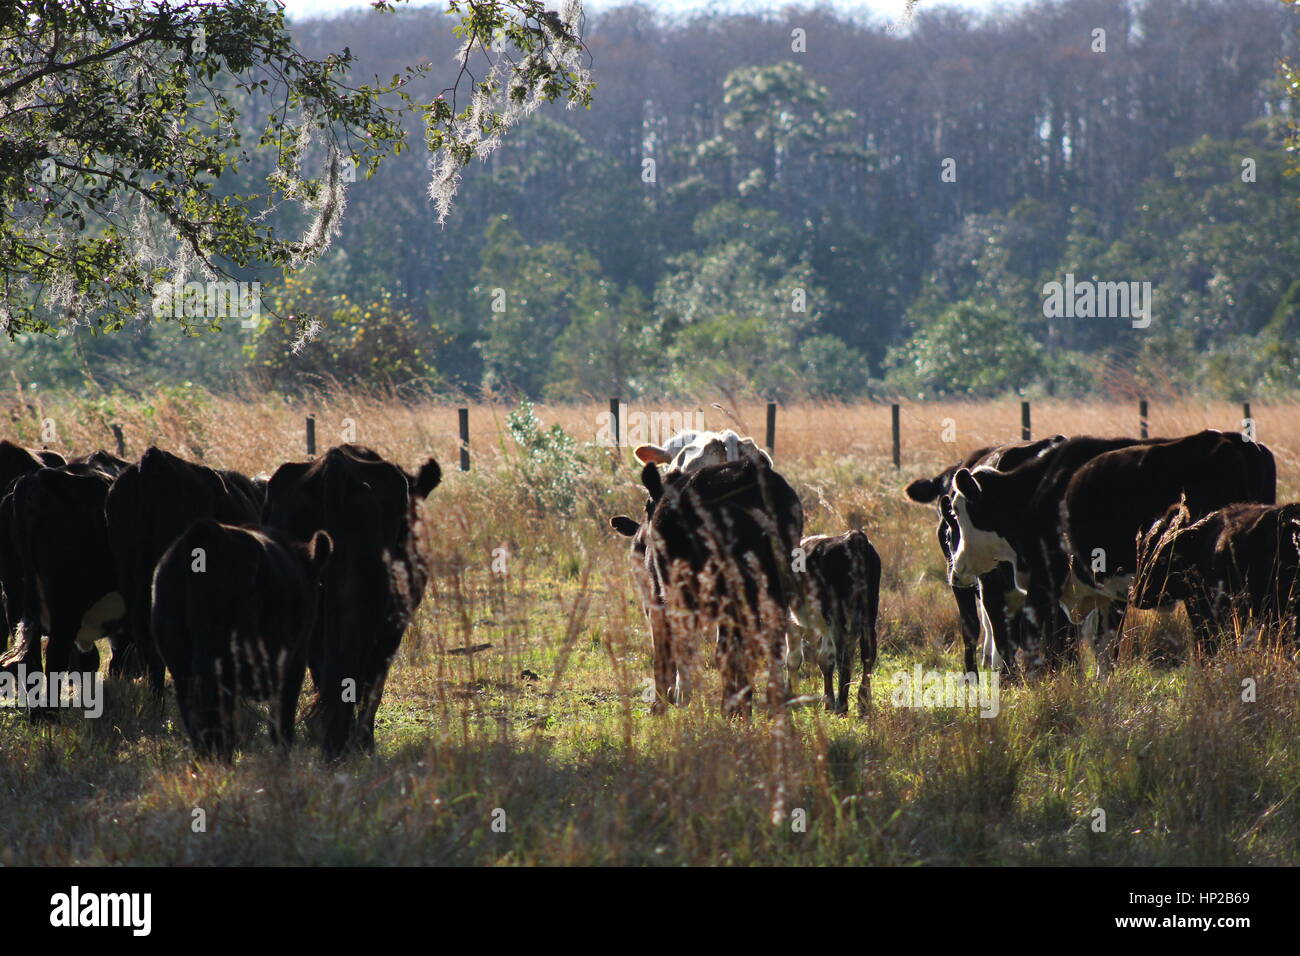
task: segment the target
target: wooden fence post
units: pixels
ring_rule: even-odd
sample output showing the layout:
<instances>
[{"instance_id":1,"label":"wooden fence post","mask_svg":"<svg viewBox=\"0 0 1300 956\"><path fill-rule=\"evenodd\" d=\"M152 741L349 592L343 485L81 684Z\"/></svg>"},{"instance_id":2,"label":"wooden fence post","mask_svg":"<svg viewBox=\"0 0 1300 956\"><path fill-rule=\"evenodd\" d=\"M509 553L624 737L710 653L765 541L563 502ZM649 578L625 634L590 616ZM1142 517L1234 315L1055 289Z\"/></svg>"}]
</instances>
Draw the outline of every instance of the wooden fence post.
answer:
<instances>
[{"instance_id":1,"label":"wooden fence post","mask_svg":"<svg viewBox=\"0 0 1300 956\"><path fill-rule=\"evenodd\" d=\"M1021 437L1023 441L1029 441L1031 438L1031 413L1029 401L1021 401Z\"/></svg>"},{"instance_id":2,"label":"wooden fence post","mask_svg":"<svg viewBox=\"0 0 1300 956\"><path fill-rule=\"evenodd\" d=\"M894 402L891 406L892 457L893 465L896 469L901 467L900 415L900 405Z\"/></svg>"},{"instance_id":3,"label":"wooden fence post","mask_svg":"<svg viewBox=\"0 0 1300 956\"><path fill-rule=\"evenodd\" d=\"M459 467L462 472L470 471L469 430L469 409L461 406L458 410L458 418L460 441L460 460Z\"/></svg>"},{"instance_id":4,"label":"wooden fence post","mask_svg":"<svg viewBox=\"0 0 1300 956\"><path fill-rule=\"evenodd\" d=\"M1139 400L1139 414L1140 436L1143 440L1149 438L1149 408L1147 399L1143 398Z\"/></svg>"},{"instance_id":5,"label":"wooden fence post","mask_svg":"<svg viewBox=\"0 0 1300 956\"><path fill-rule=\"evenodd\" d=\"M766 447L769 455L774 457L774 447L776 431L776 424L777 406L776 402L768 401L766 411Z\"/></svg>"},{"instance_id":6,"label":"wooden fence post","mask_svg":"<svg viewBox=\"0 0 1300 956\"><path fill-rule=\"evenodd\" d=\"M315 419L313 415L306 416L306 450L308 457L314 457L316 454L316 438Z\"/></svg>"},{"instance_id":7,"label":"wooden fence post","mask_svg":"<svg viewBox=\"0 0 1300 956\"><path fill-rule=\"evenodd\" d=\"M123 429L120 424L112 424L110 427L115 439L117 457L122 458L126 458L126 449Z\"/></svg>"}]
</instances>

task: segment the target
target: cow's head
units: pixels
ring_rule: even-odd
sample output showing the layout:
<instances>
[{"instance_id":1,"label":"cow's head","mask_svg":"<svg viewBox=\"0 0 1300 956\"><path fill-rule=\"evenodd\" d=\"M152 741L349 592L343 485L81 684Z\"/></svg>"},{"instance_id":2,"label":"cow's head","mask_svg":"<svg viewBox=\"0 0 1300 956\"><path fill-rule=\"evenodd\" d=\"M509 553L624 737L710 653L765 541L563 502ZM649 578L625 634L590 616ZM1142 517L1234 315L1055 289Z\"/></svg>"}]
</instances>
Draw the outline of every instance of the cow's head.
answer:
<instances>
[{"instance_id":1,"label":"cow's head","mask_svg":"<svg viewBox=\"0 0 1300 956\"><path fill-rule=\"evenodd\" d=\"M1005 510L1001 503L1003 476L993 469L980 468L973 472L963 467L954 474L951 499L943 518L948 524L952 547L949 569L949 584L954 587L969 587L974 585L979 575L994 570L1001 561L1015 561L1015 550L1005 536Z\"/></svg>"},{"instance_id":2,"label":"cow's head","mask_svg":"<svg viewBox=\"0 0 1300 956\"><path fill-rule=\"evenodd\" d=\"M1171 506L1147 530L1138 532L1136 544L1136 572L1130 592L1130 601L1136 607L1147 609L1167 606L1178 600L1186 598L1189 592L1186 583L1187 576L1193 569L1194 551L1199 543L1198 523L1192 522L1185 496L1176 504Z\"/></svg>"}]
</instances>

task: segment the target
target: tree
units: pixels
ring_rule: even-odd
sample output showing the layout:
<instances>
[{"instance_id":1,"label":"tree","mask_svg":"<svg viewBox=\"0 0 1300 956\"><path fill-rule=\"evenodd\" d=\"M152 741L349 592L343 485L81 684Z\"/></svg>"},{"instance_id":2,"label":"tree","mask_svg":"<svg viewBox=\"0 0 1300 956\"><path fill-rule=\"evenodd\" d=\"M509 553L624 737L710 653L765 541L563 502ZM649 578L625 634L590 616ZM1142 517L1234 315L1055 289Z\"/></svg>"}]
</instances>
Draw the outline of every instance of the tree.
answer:
<instances>
[{"instance_id":1,"label":"tree","mask_svg":"<svg viewBox=\"0 0 1300 956\"><path fill-rule=\"evenodd\" d=\"M225 0L221 3L138 0L19 0L0 5L0 197L0 324L9 335L84 323L114 330L146 310L164 279L179 287L197 273L211 280L259 263L294 269L319 257L335 233L345 206L345 184L359 169L369 175L406 145L402 118L411 111L422 117L434 165L430 193L440 216L446 216L462 167L496 148L504 132L544 101L589 102L590 85L577 28L580 6L568 3L562 16L536 0L450 0L462 45L456 82L431 102L418 103L404 87L428 73L429 64L410 66L385 84L351 86L349 50L314 60L294 48L281 7L258 0ZM229 183L260 153L275 157L257 192L234 192ZM281 238L295 205L307 216L297 238ZM248 114L260 117L261 135L251 144L240 124ZM481 68L466 103L457 102L462 79ZM381 0L373 6L391 12L392 4Z\"/></svg>"}]
</instances>

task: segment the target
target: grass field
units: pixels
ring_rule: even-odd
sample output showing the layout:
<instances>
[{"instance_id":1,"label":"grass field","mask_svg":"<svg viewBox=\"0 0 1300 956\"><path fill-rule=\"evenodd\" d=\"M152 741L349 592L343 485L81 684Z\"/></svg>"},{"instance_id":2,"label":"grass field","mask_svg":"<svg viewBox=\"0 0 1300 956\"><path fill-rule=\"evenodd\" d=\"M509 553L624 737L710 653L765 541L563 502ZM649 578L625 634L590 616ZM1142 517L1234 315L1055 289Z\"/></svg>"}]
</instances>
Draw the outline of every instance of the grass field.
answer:
<instances>
[{"instance_id":1,"label":"grass field","mask_svg":"<svg viewBox=\"0 0 1300 956\"><path fill-rule=\"evenodd\" d=\"M12 398L10 437L40 445L42 420L50 447L76 453L112 444L108 424L122 423L132 456L154 441L184 456L256 473L303 454L302 417L316 414L320 447L335 443L349 418L357 439L410 468L432 452L446 471L426 510L436 563L428 594L395 664L379 717L379 754L326 767L306 744L285 763L258 737L232 766L194 764L170 700L162 728L143 716L141 688L107 681L108 709L98 721L67 714L57 726L33 726L17 710L0 711L0 864L34 863L887 864L929 863L1290 864L1300 862L1300 689L1295 663L1255 647L1231 647L1212 662L1148 663L1147 647L1183 647L1185 619L1137 613L1123 642L1122 665L1103 683L1086 670L1002 690L1000 714L893 706L891 676L901 669L959 670L956 608L943 581L932 511L902 498L905 481L938 470L977 445L1019 437L1016 403L904 405L902 469L891 467L888 406L794 406L780 412L775 459L805 501L808 533L841 530L859 516L885 562L874 712L865 719L831 717L816 707L798 708L785 747L761 712L747 724L720 717L717 673L707 669L693 705L653 719L642 696L651 673L649 646L627 562L627 542L606 526L611 513L639 513L642 497L628 450L582 449L568 516L501 429L507 408L471 408L473 471L457 472L456 410L449 406L403 407L372 397L336 395L298 406L259 396L246 401L175 392L140 401ZM1034 434L1135 433L1136 405L1034 404ZM1256 406L1258 435L1277 455L1281 500L1300 498L1300 406ZM1240 426L1238 405L1152 405L1152 435ZM538 407L537 416L585 443L594 439L602 406ZM705 405L708 425L762 434L762 408L756 405L729 414ZM805 669L800 689L812 693L821 678Z\"/></svg>"}]
</instances>

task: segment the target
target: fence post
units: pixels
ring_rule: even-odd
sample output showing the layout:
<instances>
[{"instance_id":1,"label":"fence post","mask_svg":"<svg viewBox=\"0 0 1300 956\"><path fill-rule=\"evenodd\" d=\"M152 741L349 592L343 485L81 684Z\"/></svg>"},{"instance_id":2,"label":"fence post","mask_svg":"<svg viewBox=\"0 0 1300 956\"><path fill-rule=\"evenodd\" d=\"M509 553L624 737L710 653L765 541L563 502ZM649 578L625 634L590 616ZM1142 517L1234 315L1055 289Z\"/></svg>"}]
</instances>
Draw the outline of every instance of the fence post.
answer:
<instances>
[{"instance_id":1,"label":"fence post","mask_svg":"<svg viewBox=\"0 0 1300 956\"><path fill-rule=\"evenodd\" d=\"M123 429L120 424L112 424L110 427L115 439L117 457L122 458L126 457L125 441Z\"/></svg>"},{"instance_id":2,"label":"fence post","mask_svg":"<svg viewBox=\"0 0 1300 956\"><path fill-rule=\"evenodd\" d=\"M768 401L766 409L766 447L769 455L774 457L774 447L776 432L776 426L777 404L773 401Z\"/></svg>"},{"instance_id":3,"label":"fence post","mask_svg":"<svg viewBox=\"0 0 1300 956\"><path fill-rule=\"evenodd\" d=\"M900 405L894 402L891 406L892 457L893 465L896 469L901 467L900 417Z\"/></svg>"},{"instance_id":4,"label":"fence post","mask_svg":"<svg viewBox=\"0 0 1300 956\"><path fill-rule=\"evenodd\" d=\"M1031 438L1031 413L1029 401L1021 401L1021 437L1023 441L1029 441Z\"/></svg>"},{"instance_id":5,"label":"fence post","mask_svg":"<svg viewBox=\"0 0 1300 956\"><path fill-rule=\"evenodd\" d=\"M316 454L316 438L315 419L313 415L306 416L306 450L308 457L314 457Z\"/></svg>"},{"instance_id":6,"label":"fence post","mask_svg":"<svg viewBox=\"0 0 1300 956\"><path fill-rule=\"evenodd\" d=\"M462 407L457 409L460 440L460 470L467 473L470 469L469 430L469 407Z\"/></svg>"},{"instance_id":7,"label":"fence post","mask_svg":"<svg viewBox=\"0 0 1300 956\"><path fill-rule=\"evenodd\" d=\"M1147 399L1143 398L1139 402L1139 411L1140 437L1146 440L1149 436L1149 409Z\"/></svg>"},{"instance_id":8,"label":"fence post","mask_svg":"<svg viewBox=\"0 0 1300 956\"><path fill-rule=\"evenodd\" d=\"M1252 441L1257 440L1257 431L1252 413L1251 404L1248 400L1242 403L1243 417L1242 429L1244 435Z\"/></svg>"}]
</instances>

